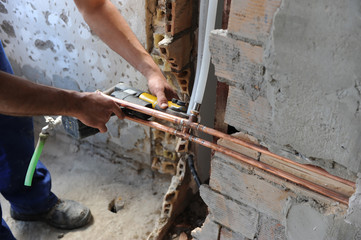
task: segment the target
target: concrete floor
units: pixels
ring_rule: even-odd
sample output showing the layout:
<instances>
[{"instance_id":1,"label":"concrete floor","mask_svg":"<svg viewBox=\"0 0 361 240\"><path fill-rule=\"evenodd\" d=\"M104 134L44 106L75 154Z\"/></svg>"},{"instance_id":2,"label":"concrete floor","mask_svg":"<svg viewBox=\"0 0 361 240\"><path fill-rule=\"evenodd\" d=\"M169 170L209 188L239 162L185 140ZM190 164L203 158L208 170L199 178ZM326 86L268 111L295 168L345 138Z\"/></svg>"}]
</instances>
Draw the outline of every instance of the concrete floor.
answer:
<instances>
[{"instance_id":1,"label":"concrete floor","mask_svg":"<svg viewBox=\"0 0 361 240\"><path fill-rule=\"evenodd\" d=\"M88 144L76 145L77 142L69 137L63 135L50 137L46 143L41 159L51 172L53 181L53 192L60 198L76 200L84 204L90 208L94 219L90 225L78 230L68 231L56 229L40 222L28 222L14 221L9 215L9 203L0 196L1 203L3 210L3 216L18 240L41 240L62 239L67 240L86 239L107 240L111 239L126 240L146 239L148 235L153 229L160 214L162 200L170 182L170 177L154 173L149 168L140 172L128 168L121 164L114 164L98 155L93 154L92 147ZM109 205L115 198L121 198L125 207L116 213L109 210Z\"/></svg>"}]
</instances>

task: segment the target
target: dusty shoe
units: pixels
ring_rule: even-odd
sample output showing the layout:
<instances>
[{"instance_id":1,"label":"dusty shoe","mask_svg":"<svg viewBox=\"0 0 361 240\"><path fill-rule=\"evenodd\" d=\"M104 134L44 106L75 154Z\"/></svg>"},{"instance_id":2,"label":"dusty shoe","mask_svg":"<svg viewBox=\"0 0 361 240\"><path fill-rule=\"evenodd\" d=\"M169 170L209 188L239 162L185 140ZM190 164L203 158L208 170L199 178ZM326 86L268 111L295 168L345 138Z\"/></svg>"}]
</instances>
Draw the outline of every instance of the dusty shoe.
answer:
<instances>
[{"instance_id":1,"label":"dusty shoe","mask_svg":"<svg viewBox=\"0 0 361 240\"><path fill-rule=\"evenodd\" d=\"M29 221L43 221L54 227L64 229L68 229L68 230L72 229L79 228L86 225L91 219L90 209L75 201L69 200L59 200L57 204L49 211L47 213L34 215L29 215L18 213L11 208L10 213L11 217L16 220Z\"/></svg>"}]
</instances>

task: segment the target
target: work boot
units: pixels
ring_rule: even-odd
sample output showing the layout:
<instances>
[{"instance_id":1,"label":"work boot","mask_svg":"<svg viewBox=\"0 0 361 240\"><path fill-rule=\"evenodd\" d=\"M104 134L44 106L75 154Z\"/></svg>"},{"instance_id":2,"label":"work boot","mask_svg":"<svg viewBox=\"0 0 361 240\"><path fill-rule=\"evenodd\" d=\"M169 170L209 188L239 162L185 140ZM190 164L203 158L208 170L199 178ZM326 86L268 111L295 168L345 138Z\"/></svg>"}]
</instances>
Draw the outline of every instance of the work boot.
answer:
<instances>
[{"instance_id":1,"label":"work boot","mask_svg":"<svg viewBox=\"0 0 361 240\"><path fill-rule=\"evenodd\" d=\"M55 206L45 213L39 214L33 214L31 215L19 213L11 208L10 213L11 217L16 220L27 221L43 221L56 228L65 229L69 230L82 227L89 223L91 216L90 210L86 207L79 203L75 201L69 200L61 200L59 199Z\"/></svg>"}]
</instances>

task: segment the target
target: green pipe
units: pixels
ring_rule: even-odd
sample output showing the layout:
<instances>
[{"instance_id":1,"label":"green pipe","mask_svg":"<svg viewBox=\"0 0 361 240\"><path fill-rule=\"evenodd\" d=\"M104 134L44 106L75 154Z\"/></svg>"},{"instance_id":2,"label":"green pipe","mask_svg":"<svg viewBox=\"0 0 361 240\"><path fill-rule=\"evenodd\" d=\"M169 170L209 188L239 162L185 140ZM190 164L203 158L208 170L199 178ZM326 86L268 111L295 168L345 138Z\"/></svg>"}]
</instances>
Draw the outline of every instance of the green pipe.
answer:
<instances>
[{"instance_id":1,"label":"green pipe","mask_svg":"<svg viewBox=\"0 0 361 240\"><path fill-rule=\"evenodd\" d=\"M27 186L31 186L34 173L39 159L41 154L46 140L48 136L48 134L40 133L39 136L38 142L33 154L33 155L29 164L25 179L25 181L24 185Z\"/></svg>"}]
</instances>

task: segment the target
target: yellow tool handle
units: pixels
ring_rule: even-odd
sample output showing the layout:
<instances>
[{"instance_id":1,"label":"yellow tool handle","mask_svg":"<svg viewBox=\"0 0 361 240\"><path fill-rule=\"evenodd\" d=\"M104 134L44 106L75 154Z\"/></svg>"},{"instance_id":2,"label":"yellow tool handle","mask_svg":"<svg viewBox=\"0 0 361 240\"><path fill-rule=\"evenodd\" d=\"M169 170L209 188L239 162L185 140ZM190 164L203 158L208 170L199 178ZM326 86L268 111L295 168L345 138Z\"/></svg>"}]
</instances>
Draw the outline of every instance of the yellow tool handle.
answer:
<instances>
[{"instance_id":1,"label":"yellow tool handle","mask_svg":"<svg viewBox=\"0 0 361 240\"><path fill-rule=\"evenodd\" d=\"M152 104L152 108L154 109L157 104L157 97L154 96L148 93L143 93L138 97L141 99Z\"/></svg>"},{"instance_id":2,"label":"yellow tool handle","mask_svg":"<svg viewBox=\"0 0 361 240\"><path fill-rule=\"evenodd\" d=\"M154 96L148 93L143 93L138 97L141 99L152 104L152 108L155 109L160 109L159 106L157 107L158 102L157 101L157 97ZM182 111L184 107L181 106L177 104L172 102L173 101L168 101L168 107L173 110L177 111Z\"/></svg>"}]
</instances>

